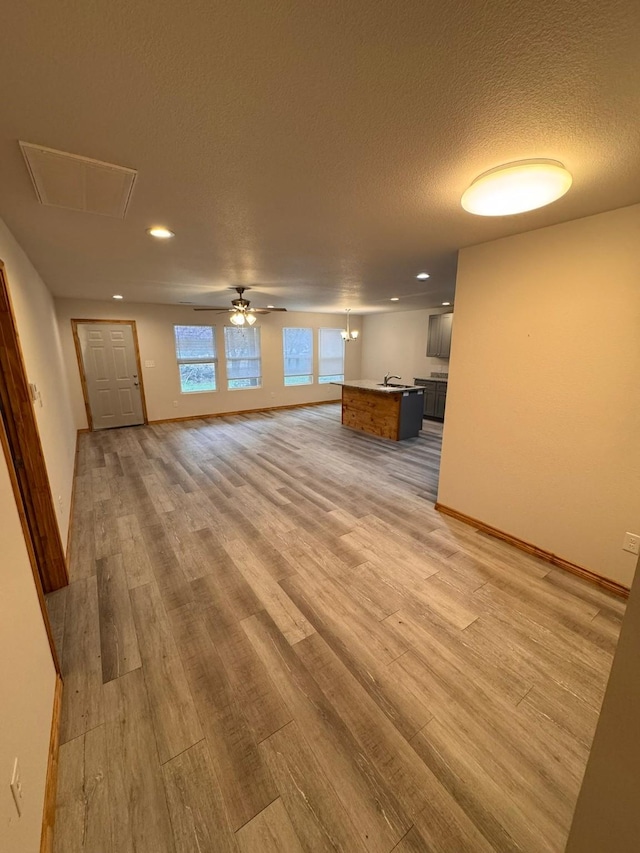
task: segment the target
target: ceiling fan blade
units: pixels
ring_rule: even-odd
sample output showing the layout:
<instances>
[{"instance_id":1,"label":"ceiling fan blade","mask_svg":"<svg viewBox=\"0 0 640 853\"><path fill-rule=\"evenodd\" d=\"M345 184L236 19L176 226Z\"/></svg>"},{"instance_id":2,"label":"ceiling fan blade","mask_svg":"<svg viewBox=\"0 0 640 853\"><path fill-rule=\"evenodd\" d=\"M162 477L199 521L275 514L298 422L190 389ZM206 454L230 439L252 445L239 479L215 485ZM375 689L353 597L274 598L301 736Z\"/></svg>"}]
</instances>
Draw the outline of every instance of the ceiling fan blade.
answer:
<instances>
[{"instance_id":1,"label":"ceiling fan blade","mask_svg":"<svg viewBox=\"0 0 640 853\"><path fill-rule=\"evenodd\" d=\"M219 313L228 312L236 310L232 308L214 307L203 306L193 307L193 311L214 311Z\"/></svg>"},{"instance_id":2,"label":"ceiling fan blade","mask_svg":"<svg viewBox=\"0 0 640 853\"><path fill-rule=\"evenodd\" d=\"M285 312L288 310L285 308L274 308L270 309L262 308L251 309L252 312L262 314L266 314L274 312Z\"/></svg>"}]
</instances>

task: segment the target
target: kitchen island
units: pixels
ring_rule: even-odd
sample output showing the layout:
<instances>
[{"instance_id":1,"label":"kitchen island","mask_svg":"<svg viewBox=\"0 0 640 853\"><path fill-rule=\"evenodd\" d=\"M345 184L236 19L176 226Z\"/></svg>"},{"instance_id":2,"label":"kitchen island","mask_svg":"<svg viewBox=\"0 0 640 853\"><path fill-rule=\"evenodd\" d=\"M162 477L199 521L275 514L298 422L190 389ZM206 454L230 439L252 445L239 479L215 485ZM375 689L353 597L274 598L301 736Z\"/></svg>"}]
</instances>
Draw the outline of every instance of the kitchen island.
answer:
<instances>
[{"instance_id":1,"label":"kitchen island","mask_svg":"<svg viewBox=\"0 0 640 853\"><path fill-rule=\"evenodd\" d=\"M378 382L374 380L353 380L331 383L342 386L342 425L395 441L402 440L418 436L421 428L424 409L424 388L417 386Z\"/></svg>"}]
</instances>

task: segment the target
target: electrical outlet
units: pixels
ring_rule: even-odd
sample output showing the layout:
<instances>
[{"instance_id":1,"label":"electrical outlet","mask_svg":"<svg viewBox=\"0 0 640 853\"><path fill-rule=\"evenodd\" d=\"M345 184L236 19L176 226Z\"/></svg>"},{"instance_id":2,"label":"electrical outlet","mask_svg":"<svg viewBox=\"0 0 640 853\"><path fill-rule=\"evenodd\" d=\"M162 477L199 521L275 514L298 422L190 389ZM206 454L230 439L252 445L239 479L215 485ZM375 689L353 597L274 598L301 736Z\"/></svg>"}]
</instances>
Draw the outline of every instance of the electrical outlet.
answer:
<instances>
[{"instance_id":1,"label":"electrical outlet","mask_svg":"<svg viewBox=\"0 0 640 853\"><path fill-rule=\"evenodd\" d=\"M622 549L635 555L640 555L640 535L638 534L627 532L624 537Z\"/></svg>"},{"instance_id":2,"label":"electrical outlet","mask_svg":"<svg viewBox=\"0 0 640 853\"><path fill-rule=\"evenodd\" d=\"M16 758L14 764L10 785L18 816L21 817L22 811L23 791L18 758Z\"/></svg>"},{"instance_id":3,"label":"electrical outlet","mask_svg":"<svg viewBox=\"0 0 640 853\"><path fill-rule=\"evenodd\" d=\"M174 400L173 403L173 407L176 408L178 407L178 402Z\"/></svg>"}]
</instances>

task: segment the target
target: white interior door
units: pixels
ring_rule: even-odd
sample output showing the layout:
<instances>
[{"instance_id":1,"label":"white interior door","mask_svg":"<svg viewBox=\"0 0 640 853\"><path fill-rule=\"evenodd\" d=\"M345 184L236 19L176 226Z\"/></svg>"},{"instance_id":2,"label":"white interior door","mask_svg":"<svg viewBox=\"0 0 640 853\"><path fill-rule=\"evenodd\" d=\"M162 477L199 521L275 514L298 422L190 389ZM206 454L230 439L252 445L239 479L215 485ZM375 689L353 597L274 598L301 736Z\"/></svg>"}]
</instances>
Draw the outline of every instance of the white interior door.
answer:
<instances>
[{"instance_id":1,"label":"white interior door","mask_svg":"<svg viewBox=\"0 0 640 853\"><path fill-rule=\"evenodd\" d=\"M94 430L135 425L144 423L142 401L132 326L124 323L113 324L105 323L78 323L77 328L81 349L87 392Z\"/></svg>"}]
</instances>

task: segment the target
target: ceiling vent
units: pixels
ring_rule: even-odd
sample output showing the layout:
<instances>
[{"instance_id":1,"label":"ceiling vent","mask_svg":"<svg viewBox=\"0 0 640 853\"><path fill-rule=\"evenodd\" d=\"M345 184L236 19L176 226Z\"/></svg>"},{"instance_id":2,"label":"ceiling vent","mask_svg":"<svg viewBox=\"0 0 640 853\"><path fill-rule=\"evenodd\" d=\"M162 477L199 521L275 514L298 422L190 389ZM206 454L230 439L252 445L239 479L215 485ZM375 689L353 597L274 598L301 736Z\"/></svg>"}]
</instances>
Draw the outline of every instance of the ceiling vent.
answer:
<instances>
[{"instance_id":1,"label":"ceiling vent","mask_svg":"<svg viewBox=\"0 0 640 853\"><path fill-rule=\"evenodd\" d=\"M39 201L43 204L124 219L137 175L137 170L130 169L20 141L20 145Z\"/></svg>"}]
</instances>

